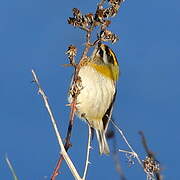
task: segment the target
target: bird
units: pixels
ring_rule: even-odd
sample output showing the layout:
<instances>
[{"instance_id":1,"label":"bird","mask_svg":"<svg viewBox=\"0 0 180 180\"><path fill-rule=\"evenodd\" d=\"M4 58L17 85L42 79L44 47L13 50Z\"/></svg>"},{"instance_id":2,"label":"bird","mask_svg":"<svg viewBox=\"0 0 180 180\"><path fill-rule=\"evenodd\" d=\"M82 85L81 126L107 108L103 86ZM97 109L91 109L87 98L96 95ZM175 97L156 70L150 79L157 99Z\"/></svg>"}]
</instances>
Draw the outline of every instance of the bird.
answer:
<instances>
[{"instance_id":1,"label":"bird","mask_svg":"<svg viewBox=\"0 0 180 180\"><path fill-rule=\"evenodd\" d=\"M109 155L110 151L106 138L106 134L109 123L111 119L114 102L116 97L117 87L117 81L119 77L119 65L115 54L111 48L103 43L99 43L94 49L88 61L82 65L79 71L78 75L80 79L81 83L81 88L76 100L76 115L80 118L85 120L89 124L92 129L96 131L96 134L99 145L99 153ZM69 103L72 103L72 96L69 92ZM73 88L71 83L70 89Z\"/></svg>"}]
</instances>

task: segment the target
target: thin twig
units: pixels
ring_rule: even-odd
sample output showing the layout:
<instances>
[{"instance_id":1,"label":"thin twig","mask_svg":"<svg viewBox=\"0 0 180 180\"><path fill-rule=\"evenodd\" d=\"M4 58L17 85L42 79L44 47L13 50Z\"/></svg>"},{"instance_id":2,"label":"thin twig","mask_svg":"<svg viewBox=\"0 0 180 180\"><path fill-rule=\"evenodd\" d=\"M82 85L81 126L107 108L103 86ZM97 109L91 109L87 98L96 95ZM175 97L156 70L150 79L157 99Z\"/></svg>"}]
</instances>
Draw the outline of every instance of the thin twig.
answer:
<instances>
[{"instance_id":1,"label":"thin twig","mask_svg":"<svg viewBox=\"0 0 180 180\"><path fill-rule=\"evenodd\" d=\"M111 123L110 126L110 127L106 134L107 138L108 138L113 140L113 144L112 155L114 161L115 167L116 170L119 175L120 179L121 180L126 180L126 179L125 175L121 166L119 155L119 152L117 146L117 139L116 135L115 128ZM113 122L113 119L112 120Z\"/></svg>"},{"instance_id":2,"label":"thin twig","mask_svg":"<svg viewBox=\"0 0 180 180\"><path fill-rule=\"evenodd\" d=\"M141 166L143 167L143 165L138 155L133 149L131 145L129 143L123 132L115 123L116 122L111 121L114 126L119 132L127 145L131 151L138 161Z\"/></svg>"},{"instance_id":3,"label":"thin twig","mask_svg":"<svg viewBox=\"0 0 180 180\"><path fill-rule=\"evenodd\" d=\"M74 121L74 119L76 108L76 100L75 98L71 104L70 120L69 122L68 129L67 133L65 146L65 150L68 151L68 150L71 145L70 140L72 133L72 129Z\"/></svg>"},{"instance_id":4,"label":"thin twig","mask_svg":"<svg viewBox=\"0 0 180 180\"><path fill-rule=\"evenodd\" d=\"M130 151L118 149L120 150L117 151L129 154L135 157L136 157L136 153Z\"/></svg>"},{"instance_id":5,"label":"thin twig","mask_svg":"<svg viewBox=\"0 0 180 180\"><path fill-rule=\"evenodd\" d=\"M148 156L149 157L153 157L151 158L155 159L153 152L148 148L147 142L143 132L141 131L139 131L140 137L141 135L142 144Z\"/></svg>"},{"instance_id":6,"label":"thin twig","mask_svg":"<svg viewBox=\"0 0 180 180\"><path fill-rule=\"evenodd\" d=\"M90 46L91 42L90 44L91 34L94 28L94 26L91 26L87 32L86 30L86 42L85 47L82 54L81 59L79 63L80 65L80 62L84 60L84 58L86 58L88 52L90 47L92 46Z\"/></svg>"},{"instance_id":7,"label":"thin twig","mask_svg":"<svg viewBox=\"0 0 180 180\"><path fill-rule=\"evenodd\" d=\"M60 156L56 164L56 167L55 167L51 177L51 180L55 180L56 176L58 176L59 172L59 170L61 166L63 159L63 157L61 153Z\"/></svg>"},{"instance_id":8,"label":"thin twig","mask_svg":"<svg viewBox=\"0 0 180 180\"><path fill-rule=\"evenodd\" d=\"M9 159L8 158L7 154L5 159L8 165L11 172L13 176L14 180L18 180L18 176L17 178L16 173Z\"/></svg>"},{"instance_id":9,"label":"thin twig","mask_svg":"<svg viewBox=\"0 0 180 180\"><path fill-rule=\"evenodd\" d=\"M89 159L90 155L91 143L92 134L91 133L91 128L89 124L87 122L88 126L88 139L87 150L86 159L84 172L83 177L82 179L85 180L87 173L89 163L90 165Z\"/></svg>"},{"instance_id":10,"label":"thin twig","mask_svg":"<svg viewBox=\"0 0 180 180\"><path fill-rule=\"evenodd\" d=\"M45 93L41 87L38 79L34 70L32 70L32 73L34 81L36 84L38 88L38 93L41 95L44 102L46 108L50 117L55 133L61 150L61 153L73 175L76 180L82 180L77 171L74 165L68 155L65 149L63 144L62 139L58 130L58 128L53 114L49 104L48 99Z\"/></svg>"},{"instance_id":11,"label":"thin twig","mask_svg":"<svg viewBox=\"0 0 180 180\"><path fill-rule=\"evenodd\" d=\"M70 106L71 108L69 120L69 123L67 132L65 140L65 143L64 146L67 153L68 150L71 146L70 140L72 133L72 129L74 121L74 117L76 109L76 98L75 96L72 100L72 102ZM63 158L62 154L59 158L59 159L53 172L51 178L51 180L55 180L56 176L59 174L59 170L63 161ZM75 70L74 74L73 82L76 82L77 80L77 75L75 74L79 73L77 71L77 65L74 66Z\"/></svg>"},{"instance_id":12,"label":"thin twig","mask_svg":"<svg viewBox=\"0 0 180 180\"><path fill-rule=\"evenodd\" d=\"M125 176L122 170L121 165L118 158L119 158L117 151L113 152L113 157L115 164L115 166L116 170L120 176L120 179L122 180L126 180Z\"/></svg>"},{"instance_id":13,"label":"thin twig","mask_svg":"<svg viewBox=\"0 0 180 180\"><path fill-rule=\"evenodd\" d=\"M70 140L70 138L72 133L73 121L74 118L72 116L74 116L74 112L71 112L70 115L71 117L70 118L68 129L66 139L65 145L64 146L66 151L66 153L71 145ZM59 159L53 172L51 178L51 180L55 180L56 176L59 174L59 170L61 166L63 159L64 159L62 155L60 155ZM71 110L72 111L74 111L72 107Z\"/></svg>"}]
</instances>

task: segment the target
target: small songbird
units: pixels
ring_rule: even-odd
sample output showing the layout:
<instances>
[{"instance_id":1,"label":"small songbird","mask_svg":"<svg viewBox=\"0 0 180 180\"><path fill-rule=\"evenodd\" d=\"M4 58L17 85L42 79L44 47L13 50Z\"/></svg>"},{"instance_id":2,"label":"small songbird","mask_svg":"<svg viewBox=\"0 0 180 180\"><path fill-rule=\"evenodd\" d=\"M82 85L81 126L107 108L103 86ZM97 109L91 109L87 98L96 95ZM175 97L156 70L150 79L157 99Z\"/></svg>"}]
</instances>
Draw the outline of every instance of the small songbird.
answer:
<instances>
[{"instance_id":1,"label":"small songbird","mask_svg":"<svg viewBox=\"0 0 180 180\"><path fill-rule=\"evenodd\" d=\"M97 139L99 143L99 150L100 154L109 154L110 152L108 144L106 138L106 133L108 126L109 122L111 119L113 105L115 100L116 92L116 82L119 76L119 67L117 59L114 52L105 44L98 44L95 48L89 61L87 62L80 68L78 76L79 76L81 81L82 87L77 97L77 101L76 108L77 109L76 114L81 118L86 120L92 128L96 131ZM69 92L69 102L72 103L72 97Z\"/></svg>"}]
</instances>

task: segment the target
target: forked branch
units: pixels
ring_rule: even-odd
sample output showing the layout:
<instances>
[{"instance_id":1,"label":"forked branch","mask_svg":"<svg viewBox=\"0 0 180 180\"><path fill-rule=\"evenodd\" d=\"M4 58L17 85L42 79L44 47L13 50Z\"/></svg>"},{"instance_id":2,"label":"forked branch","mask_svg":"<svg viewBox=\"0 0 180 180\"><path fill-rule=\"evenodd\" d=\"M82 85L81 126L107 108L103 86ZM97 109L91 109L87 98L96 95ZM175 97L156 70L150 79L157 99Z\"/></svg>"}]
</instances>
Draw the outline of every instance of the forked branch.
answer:
<instances>
[{"instance_id":1,"label":"forked branch","mask_svg":"<svg viewBox=\"0 0 180 180\"><path fill-rule=\"evenodd\" d=\"M123 150L119 149L119 152L124 152L122 153L128 154L131 156L127 158L131 161L132 156L133 157L136 158L139 164L140 164L147 176L147 180L162 180L162 176L160 174L159 162L156 160L154 154L149 149L147 145L147 143L144 135L142 131L138 133L140 134L142 139L142 143L147 154L147 158L146 156L145 160L141 160L138 155L134 150L130 144L129 143L122 130L112 121L111 121L114 126L118 131L121 135L127 145L130 150Z\"/></svg>"}]
</instances>

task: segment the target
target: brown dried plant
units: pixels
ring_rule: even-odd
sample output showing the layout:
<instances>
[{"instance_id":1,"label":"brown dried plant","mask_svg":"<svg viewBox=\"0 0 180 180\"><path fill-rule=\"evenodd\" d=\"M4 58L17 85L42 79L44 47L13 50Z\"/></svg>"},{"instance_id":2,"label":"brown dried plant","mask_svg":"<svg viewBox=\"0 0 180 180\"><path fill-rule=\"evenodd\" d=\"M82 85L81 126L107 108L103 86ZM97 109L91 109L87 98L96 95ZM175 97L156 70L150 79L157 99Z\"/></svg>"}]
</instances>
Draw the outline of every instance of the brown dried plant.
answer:
<instances>
[{"instance_id":1,"label":"brown dried plant","mask_svg":"<svg viewBox=\"0 0 180 180\"><path fill-rule=\"evenodd\" d=\"M106 42L115 43L119 39L117 35L108 29L111 23L110 18L116 16L124 0L101 0L97 6L95 13L82 14L78 8L73 8L72 11L73 17L69 17L67 21L69 24L84 31L85 31L85 46L79 61L76 61L75 59L77 52L77 47L73 45L70 45L66 53L68 56L69 64L64 65L74 67L73 79L71 88L69 91L72 97L72 102L67 106L70 106L69 124L68 127L64 145L63 144L62 139L59 132L52 112L46 95L41 87L38 79L33 69L32 72L34 81L37 85L39 94L41 95L44 101L47 110L51 118L52 123L60 146L61 151L59 159L53 172L50 180L55 180L59 173L60 168L62 164L63 160L65 160L73 175L75 179L80 180L85 180L87 172L89 161L89 157L91 134L91 130L89 125L89 134L87 152L85 168L84 173L82 178L81 178L67 153L68 149L72 146L70 141L71 137L75 114L76 110L77 98L82 88L81 79L78 75L80 68L91 58L87 56L90 49L91 48L102 42ZM117 129L120 134L130 150L130 151L123 150L119 149L118 152L126 153L128 159L130 163L134 163L133 158L136 158L139 164L140 164L147 176L147 179L152 180L162 180L162 176L160 174L160 170L158 161L156 161L154 154L148 149L145 138L142 132L140 133L142 138L142 142L147 154L146 160L141 160L128 141L121 129L111 120L113 126ZM124 180L125 178L120 166L117 155L117 151L115 151L113 156L116 166L116 170L120 173L120 178ZM95 40L91 41L93 31L96 31L97 36Z\"/></svg>"},{"instance_id":2,"label":"brown dried plant","mask_svg":"<svg viewBox=\"0 0 180 180\"><path fill-rule=\"evenodd\" d=\"M64 146L67 152L71 145L70 141L72 130L75 112L76 112L76 101L77 97L80 92L81 88L81 80L78 74L81 67L85 63L90 59L87 55L87 54L90 48L95 46L99 43L103 41L108 41L112 43L115 43L118 39L117 35L107 29L111 23L112 22L108 19L117 15L119 9L121 5L124 0L101 0L97 6L95 13L91 13L83 14L81 12L78 8L73 8L72 11L73 17L69 17L67 21L70 25L74 26L74 27L82 29L86 34L85 43L85 47L82 53L80 60L76 64L75 57L77 53L77 49L76 46L72 45L69 46L67 51L66 54L68 55L69 61L69 65L65 65L68 66L73 66L74 68L74 72L72 84L72 88L70 90L71 95L73 99L71 104L69 105L71 109L70 114L69 124L66 137L66 141ZM52 175L51 180L55 180L55 179L58 174L63 159L62 154L59 159ZM95 29L95 27L99 27L97 31L97 37L95 41L91 42L91 39L92 33ZM107 7L105 9L104 6L106 2Z\"/></svg>"},{"instance_id":3,"label":"brown dried plant","mask_svg":"<svg viewBox=\"0 0 180 180\"><path fill-rule=\"evenodd\" d=\"M158 162L154 154L149 148L147 144L147 142L143 132L141 130L139 133L141 137L142 143L142 144L147 155L145 159L141 162L143 162L144 171L145 171L147 175L147 179L152 180L156 179L157 180L162 180L163 178L161 174L160 173L161 170L159 160Z\"/></svg>"}]
</instances>

